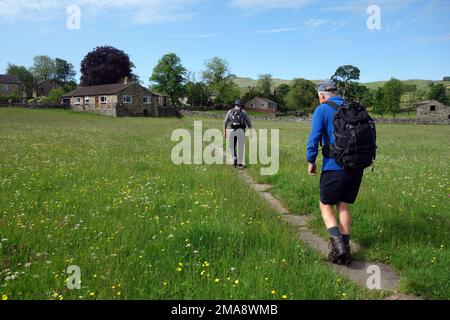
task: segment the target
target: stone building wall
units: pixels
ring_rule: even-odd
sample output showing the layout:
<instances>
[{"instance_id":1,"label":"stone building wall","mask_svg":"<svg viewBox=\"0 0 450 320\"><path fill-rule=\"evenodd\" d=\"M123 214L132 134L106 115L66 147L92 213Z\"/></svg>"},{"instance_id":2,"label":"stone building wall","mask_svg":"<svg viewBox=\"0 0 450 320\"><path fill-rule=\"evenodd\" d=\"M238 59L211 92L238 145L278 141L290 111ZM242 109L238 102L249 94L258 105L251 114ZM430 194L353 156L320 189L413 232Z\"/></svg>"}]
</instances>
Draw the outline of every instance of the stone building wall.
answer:
<instances>
[{"instance_id":1,"label":"stone building wall","mask_svg":"<svg viewBox=\"0 0 450 320\"><path fill-rule=\"evenodd\" d=\"M431 101L426 103L419 105L417 109L417 119L427 121L450 121L450 107L444 105L436 101Z\"/></svg>"}]
</instances>

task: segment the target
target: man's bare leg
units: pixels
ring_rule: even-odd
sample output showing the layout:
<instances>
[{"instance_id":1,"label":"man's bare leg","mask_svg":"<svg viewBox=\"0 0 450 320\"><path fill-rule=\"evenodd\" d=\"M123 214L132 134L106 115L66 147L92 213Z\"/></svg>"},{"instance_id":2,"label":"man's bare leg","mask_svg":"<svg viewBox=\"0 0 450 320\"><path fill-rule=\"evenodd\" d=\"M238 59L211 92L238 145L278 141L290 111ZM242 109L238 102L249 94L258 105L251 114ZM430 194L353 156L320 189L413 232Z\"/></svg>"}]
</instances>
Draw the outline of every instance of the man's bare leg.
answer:
<instances>
[{"instance_id":1,"label":"man's bare leg","mask_svg":"<svg viewBox=\"0 0 450 320\"><path fill-rule=\"evenodd\" d=\"M335 214L334 207L330 205L325 205L322 203L320 203L320 207L322 215L323 220L326 227L328 229L335 227L339 226L338 225Z\"/></svg>"},{"instance_id":2,"label":"man's bare leg","mask_svg":"<svg viewBox=\"0 0 450 320\"><path fill-rule=\"evenodd\" d=\"M349 207L349 205L345 203L338 203L337 207L339 214L339 223L340 233L343 235L350 235L351 233L351 226L352 222L351 215Z\"/></svg>"}]
</instances>

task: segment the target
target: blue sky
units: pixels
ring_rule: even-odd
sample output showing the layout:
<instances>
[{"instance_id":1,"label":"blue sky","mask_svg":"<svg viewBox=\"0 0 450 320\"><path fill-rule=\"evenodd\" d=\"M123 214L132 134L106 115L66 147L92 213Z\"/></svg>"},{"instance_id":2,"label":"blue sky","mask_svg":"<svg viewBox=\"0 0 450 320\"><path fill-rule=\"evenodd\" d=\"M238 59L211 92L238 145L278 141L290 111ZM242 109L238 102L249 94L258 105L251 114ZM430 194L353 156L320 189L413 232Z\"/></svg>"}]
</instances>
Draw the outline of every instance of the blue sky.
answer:
<instances>
[{"instance_id":1,"label":"blue sky","mask_svg":"<svg viewBox=\"0 0 450 320\"><path fill-rule=\"evenodd\" d=\"M256 78L260 73L271 73L276 78L289 79L300 77L314 80L329 78L339 65L352 64L361 68L361 82L384 80L394 77L401 79L429 79L438 80L450 75L450 0L416 0L352 0L348 1L326 0L226 0L222 1L188 0L0 0L0 38L1 42L0 73L4 72L8 62L31 67L33 56L42 54L65 59L75 65L78 72L80 62L89 51L100 45L111 45L126 51L136 66L135 71L146 84L154 66L162 55L168 52L175 52L180 56L185 67L196 75L198 81L204 66L204 61L215 56L228 60L233 73L239 76ZM67 6L72 4L78 5L81 10L81 30L70 30L65 26L68 18ZM366 22L370 15L366 12L369 5L377 5L381 11L381 30L368 30Z\"/></svg>"}]
</instances>

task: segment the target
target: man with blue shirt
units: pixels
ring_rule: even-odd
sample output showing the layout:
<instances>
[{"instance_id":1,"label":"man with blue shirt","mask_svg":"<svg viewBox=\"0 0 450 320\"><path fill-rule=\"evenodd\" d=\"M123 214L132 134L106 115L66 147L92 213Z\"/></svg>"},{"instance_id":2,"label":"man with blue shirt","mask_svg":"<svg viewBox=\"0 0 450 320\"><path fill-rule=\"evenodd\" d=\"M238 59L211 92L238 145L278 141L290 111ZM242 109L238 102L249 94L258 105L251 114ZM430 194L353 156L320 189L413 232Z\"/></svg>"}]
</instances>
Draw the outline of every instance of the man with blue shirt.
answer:
<instances>
[{"instance_id":1,"label":"man with blue shirt","mask_svg":"<svg viewBox=\"0 0 450 320\"><path fill-rule=\"evenodd\" d=\"M324 223L328 231L330 238L331 251L328 258L331 263L347 265L351 263L350 249L351 217L349 205L355 203L359 190L363 175L363 169L344 170L334 159L324 155L328 154L324 152L321 178L320 179L320 207ZM335 144L333 121L336 110L345 103L344 99L338 95L336 85L330 81L319 85L317 90L319 96L320 104L315 111L312 118L311 131L307 147L307 161L309 162L308 173L312 176L317 176L317 171L316 160L318 156L319 144L322 144L324 149ZM336 218L334 210L335 205L339 215L339 224Z\"/></svg>"}]
</instances>

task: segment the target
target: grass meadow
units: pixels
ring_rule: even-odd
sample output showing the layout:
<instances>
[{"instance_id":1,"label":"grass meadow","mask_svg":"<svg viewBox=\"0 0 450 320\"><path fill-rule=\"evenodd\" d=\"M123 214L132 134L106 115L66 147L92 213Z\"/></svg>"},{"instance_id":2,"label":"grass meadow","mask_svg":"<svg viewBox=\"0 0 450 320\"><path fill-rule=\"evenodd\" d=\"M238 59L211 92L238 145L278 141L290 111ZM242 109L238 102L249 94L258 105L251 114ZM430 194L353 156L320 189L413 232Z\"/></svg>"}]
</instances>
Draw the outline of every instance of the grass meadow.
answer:
<instances>
[{"instance_id":1,"label":"grass meadow","mask_svg":"<svg viewBox=\"0 0 450 320\"><path fill-rule=\"evenodd\" d=\"M67 111L1 108L0 116L0 298L5 299L228 299L381 299L382 294L361 289L332 270L320 256L299 242L291 227L282 221L278 215L227 166L176 166L169 160L174 143L170 141L172 130L178 128L192 128L194 118L174 119L128 118L116 119L90 114L74 113ZM67 268L73 264L81 268L81 290L67 290ZM295 157L300 172L303 164Z\"/></svg>"},{"instance_id":2,"label":"grass meadow","mask_svg":"<svg viewBox=\"0 0 450 320\"><path fill-rule=\"evenodd\" d=\"M450 299L450 126L396 125L378 125L378 156L373 173L370 169L366 171L358 200L352 209L353 215L353 239L363 246L357 258L364 260L384 262L393 266L401 276L400 291L407 294L419 295L429 299ZM259 175L259 166L253 166L248 169L259 182L274 184L272 192L280 198L292 212L299 214L314 214L311 228L326 238L318 206L319 196L319 176L311 177L307 174L306 159L306 143L309 132L309 124L298 124L279 122L258 122L256 128L280 129L280 171L276 176L263 177Z\"/></svg>"},{"instance_id":3,"label":"grass meadow","mask_svg":"<svg viewBox=\"0 0 450 320\"><path fill-rule=\"evenodd\" d=\"M384 298L384 294L361 289L332 270L324 259L300 242L292 229L253 191L249 189L232 168L220 165L176 166L169 160L174 143L170 141L172 130L178 128L192 128L195 118L171 119L131 118L114 119L91 114L82 114L65 111L10 109L0 110L0 296L5 299L374 299ZM374 172L366 173L358 201L354 207L354 239L363 246L357 258L390 263L401 276L400 292L432 299L450 299L450 187L449 182L450 126L379 125L379 155ZM318 178L306 174L305 151L309 123L255 122L256 128L280 128L280 171L276 176L260 177L258 166L250 166L249 171L257 180L275 185L273 191L293 213L315 215L310 227L326 237L317 206L319 201ZM66 268L71 265L80 266L82 276L80 290L68 290ZM204 119L204 127L222 128L221 120Z\"/></svg>"}]
</instances>

